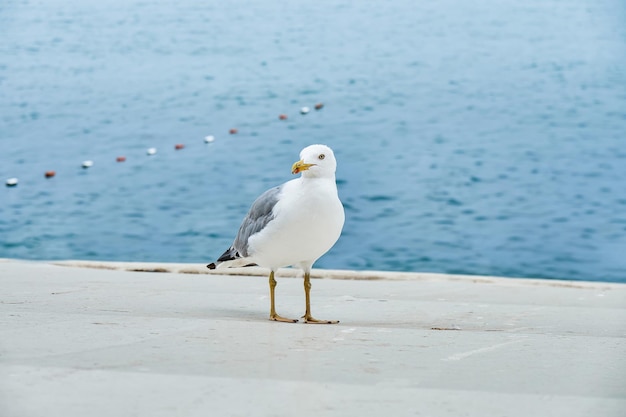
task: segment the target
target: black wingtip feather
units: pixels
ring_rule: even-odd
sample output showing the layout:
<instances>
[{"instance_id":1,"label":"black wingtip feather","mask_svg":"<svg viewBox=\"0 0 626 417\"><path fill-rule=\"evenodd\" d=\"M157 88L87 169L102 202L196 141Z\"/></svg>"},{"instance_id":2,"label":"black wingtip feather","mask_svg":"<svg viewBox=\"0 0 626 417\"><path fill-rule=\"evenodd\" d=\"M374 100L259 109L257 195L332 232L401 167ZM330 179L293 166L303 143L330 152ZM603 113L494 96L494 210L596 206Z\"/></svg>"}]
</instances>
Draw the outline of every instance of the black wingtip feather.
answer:
<instances>
[{"instance_id":1,"label":"black wingtip feather","mask_svg":"<svg viewBox=\"0 0 626 417\"><path fill-rule=\"evenodd\" d=\"M223 253L217 260L216 262L213 262L207 265L208 269L212 270L216 269L217 265L222 262L234 260L240 258L241 258L241 256L237 250L233 247L231 247Z\"/></svg>"},{"instance_id":2,"label":"black wingtip feather","mask_svg":"<svg viewBox=\"0 0 626 417\"><path fill-rule=\"evenodd\" d=\"M233 247L231 247L227 250L218 258L217 263L233 260L240 258L241 258L241 256L237 250Z\"/></svg>"}]
</instances>

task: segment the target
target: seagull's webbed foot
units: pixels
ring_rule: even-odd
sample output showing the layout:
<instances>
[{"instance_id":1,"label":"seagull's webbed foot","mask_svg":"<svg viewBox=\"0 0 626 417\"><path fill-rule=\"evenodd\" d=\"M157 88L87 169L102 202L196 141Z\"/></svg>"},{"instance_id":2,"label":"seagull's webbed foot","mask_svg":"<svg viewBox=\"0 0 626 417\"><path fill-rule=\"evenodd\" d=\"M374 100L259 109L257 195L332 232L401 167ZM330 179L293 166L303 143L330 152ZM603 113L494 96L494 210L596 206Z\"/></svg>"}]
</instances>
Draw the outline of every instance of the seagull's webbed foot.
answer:
<instances>
[{"instance_id":1,"label":"seagull's webbed foot","mask_svg":"<svg viewBox=\"0 0 626 417\"><path fill-rule=\"evenodd\" d=\"M275 313L271 313L270 316L270 320L275 321L290 323L294 323L298 322L298 319L292 319L283 317Z\"/></svg>"},{"instance_id":2,"label":"seagull's webbed foot","mask_svg":"<svg viewBox=\"0 0 626 417\"><path fill-rule=\"evenodd\" d=\"M313 317L309 314L304 314L306 315L302 316L303 320L304 323L317 324L336 324L340 322L337 320L320 320Z\"/></svg>"}]
</instances>

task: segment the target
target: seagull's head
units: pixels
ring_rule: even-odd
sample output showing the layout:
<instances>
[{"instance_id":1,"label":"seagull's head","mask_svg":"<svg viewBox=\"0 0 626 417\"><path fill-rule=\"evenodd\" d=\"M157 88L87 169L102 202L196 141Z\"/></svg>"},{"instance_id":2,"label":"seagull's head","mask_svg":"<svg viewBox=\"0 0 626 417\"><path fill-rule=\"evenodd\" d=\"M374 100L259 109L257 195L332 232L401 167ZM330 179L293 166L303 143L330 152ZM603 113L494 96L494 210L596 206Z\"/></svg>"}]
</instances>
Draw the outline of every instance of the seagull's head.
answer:
<instances>
[{"instance_id":1,"label":"seagull's head","mask_svg":"<svg viewBox=\"0 0 626 417\"><path fill-rule=\"evenodd\" d=\"M292 167L292 174L302 173L303 177L334 177L337 164L332 149L325 145L315 144L304 148L300 153L300 160L294 163Z\"/></svg>"}]
</instances>

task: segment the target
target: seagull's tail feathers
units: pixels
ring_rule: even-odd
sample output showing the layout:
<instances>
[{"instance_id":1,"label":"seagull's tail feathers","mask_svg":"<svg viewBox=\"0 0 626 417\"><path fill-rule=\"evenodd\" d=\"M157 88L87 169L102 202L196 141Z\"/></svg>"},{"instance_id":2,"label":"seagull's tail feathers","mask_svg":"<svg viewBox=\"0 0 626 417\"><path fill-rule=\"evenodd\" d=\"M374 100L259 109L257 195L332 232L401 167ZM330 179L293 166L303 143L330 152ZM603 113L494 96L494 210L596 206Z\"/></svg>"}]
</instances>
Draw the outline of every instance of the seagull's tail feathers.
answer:
<instances>
[{"instance_id":1,"label":"seagull's tail feathers","mask_svg":"<svg viewBox=\"0 0 626 417\"><path fill-rule=\"evenodd\" d=\"M206 266L210 269L223 268L228 268L248 266L256 265L248 259L250 258L242 257L238 251L232 246L227 250L218 258L216 262L211 263Z\"/></svg>"}]
</instances>

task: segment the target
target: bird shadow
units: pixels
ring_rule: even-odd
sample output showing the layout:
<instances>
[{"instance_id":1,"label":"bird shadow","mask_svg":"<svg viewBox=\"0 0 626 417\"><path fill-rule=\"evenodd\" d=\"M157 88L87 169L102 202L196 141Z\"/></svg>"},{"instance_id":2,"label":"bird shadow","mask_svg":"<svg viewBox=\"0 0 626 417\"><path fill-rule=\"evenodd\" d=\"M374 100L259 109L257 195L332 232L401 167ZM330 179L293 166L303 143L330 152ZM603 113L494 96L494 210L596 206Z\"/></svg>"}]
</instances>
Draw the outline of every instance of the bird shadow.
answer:
<instances>
[{"instance_id":1,"label":"bird shadow","mask_svg":"<svg viewBox=\"0 0 626 417\"><path fill-rule=\"evenodd\" d=\"M247 309L247 310L236 308L213 308L211 309L206 309L191 311L187 312L194 317L199 318L220 320L239 321L256 321L260 322L268 320L269 316L269 312L251 310Z\"/></svg>"}]
</instances>

